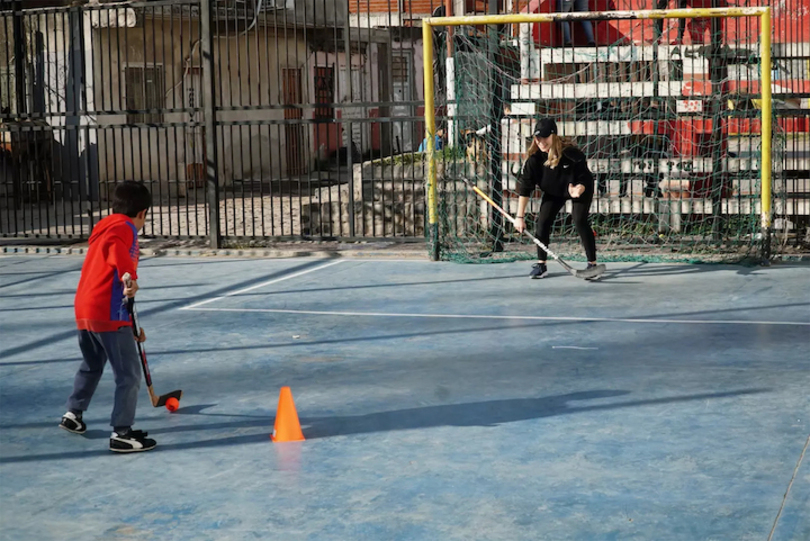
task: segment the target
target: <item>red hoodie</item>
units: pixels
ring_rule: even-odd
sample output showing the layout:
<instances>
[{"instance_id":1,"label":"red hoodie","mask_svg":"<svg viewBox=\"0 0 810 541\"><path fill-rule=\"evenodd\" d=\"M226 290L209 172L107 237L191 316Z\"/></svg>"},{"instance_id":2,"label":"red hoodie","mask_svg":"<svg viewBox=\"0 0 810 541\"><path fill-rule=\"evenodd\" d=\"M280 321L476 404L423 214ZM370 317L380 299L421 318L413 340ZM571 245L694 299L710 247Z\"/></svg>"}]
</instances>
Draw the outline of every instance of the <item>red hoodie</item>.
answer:
<instances>
[{"instance_id":1,"label":"red hoodie","mask_svg":"<svg viewBox=\"0 0 810 541\"><path fill-rule=\"evenodd\" d=\"M111 214L96 224L89 240L89 247L83 266L74 304L78 329L99 332L117 331L120 327L131 325L123 298L123 285L121 278L125 273L129 273L133 279L137 279L137 268L139 256L138 234L135 226L130 217L123 214Z\"/></svg>"}]
</instances>

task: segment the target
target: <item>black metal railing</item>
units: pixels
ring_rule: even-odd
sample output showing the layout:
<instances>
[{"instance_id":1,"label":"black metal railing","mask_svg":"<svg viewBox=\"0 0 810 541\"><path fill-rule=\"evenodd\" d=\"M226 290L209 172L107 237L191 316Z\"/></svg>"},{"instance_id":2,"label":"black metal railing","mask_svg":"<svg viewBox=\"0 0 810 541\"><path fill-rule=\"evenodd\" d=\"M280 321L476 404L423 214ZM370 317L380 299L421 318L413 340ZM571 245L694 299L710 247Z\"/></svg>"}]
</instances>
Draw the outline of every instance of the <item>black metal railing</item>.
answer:
<instances>
[{"instance_id":1,"label":"black metal railing","mask_svg":"<svg viewBox=\"0 0 810 541\"><path fill-rule=\"evenodd\" d=\"M153 192L155 205L144 231L154 237L207 238L215 247L225 239L350 239L373 238L421 239L424 225L422 166L374 165L375 160L416 152L423 130L420 71L416 53L421 47L416 18L431 13L399 13L396 24L388 25L389 12L374 13L378 3L314 0L290 2L221 0L164 0L30 9L21 1L0 12L0 30L13 46L0 49L3 151L0 167L0 235L10 238L87 239L94 223L107 214L111 191L119 180L142 180Z\"/></svg>"},{"instance_id":2,"label":"black metal railing","mask_svg":"<svg viewBox=\"0 0 810 541\"><path fill-rule=\"evenodd\" d=\"M163 238L206 239L212 247L228 241L385 238L405 241L425 238L424 162L417 151L424 136L421 17L444 13L451 1L388 0L388 10L369 0L162 0L78 5L55 1L51 7L30 8L23 0L0 5L0 238L87 239L94 223L109 213L109 198L117 181L142 180L154 194L155 207L144 230L147 235ZM810 140L791 137L780 169L792 202L778 217L791 224L793 243L808 226ZM775 54L784 80L807 81L808 44L777 16ZM530 6L527 0L468 2L470 13L519 12ZM810 122L806 108L778 109L781 125L800 126ZM796 87L789 103L808 104L810 89ZM616 0L615 9L654 8L627 0ZM446 35L436 55L453 51L453 34ZM447 84L439 73L437 93Z\"/></svg>"}]
</instances>

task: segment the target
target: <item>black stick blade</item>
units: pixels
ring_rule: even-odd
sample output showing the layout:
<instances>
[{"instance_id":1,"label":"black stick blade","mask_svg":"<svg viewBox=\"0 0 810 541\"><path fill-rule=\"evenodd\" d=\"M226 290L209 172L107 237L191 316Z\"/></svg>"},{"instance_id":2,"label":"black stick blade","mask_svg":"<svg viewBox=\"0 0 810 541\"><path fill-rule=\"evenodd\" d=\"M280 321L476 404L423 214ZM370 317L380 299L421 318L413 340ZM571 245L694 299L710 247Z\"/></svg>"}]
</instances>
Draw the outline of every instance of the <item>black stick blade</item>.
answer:
<instances>
[{"instance_id":1,"label":"black stick blade","mask_svg":"<svg viewBox=\"0 0 810 541\"><path fill-rule=\"evenodd\" d=\"M176 390L171 392L164 395L159 396L156 404L154 404L154 407L159 407L164 406L167 400L171 398L175 398L179 401L182 395L182 390Z\"/></svg>"},{"instance_id":2,"label":"black stick blade","mask_svg":"<svg viewBox=\"0 0 810 541\"><path fill-rule=\"evenodd\" d=\"M576 271L576 277L588 280L597 278L605 272L606 268L605 264L599 264L595 266L587 269L585 269Z\"/></svg>"}]
</instances>

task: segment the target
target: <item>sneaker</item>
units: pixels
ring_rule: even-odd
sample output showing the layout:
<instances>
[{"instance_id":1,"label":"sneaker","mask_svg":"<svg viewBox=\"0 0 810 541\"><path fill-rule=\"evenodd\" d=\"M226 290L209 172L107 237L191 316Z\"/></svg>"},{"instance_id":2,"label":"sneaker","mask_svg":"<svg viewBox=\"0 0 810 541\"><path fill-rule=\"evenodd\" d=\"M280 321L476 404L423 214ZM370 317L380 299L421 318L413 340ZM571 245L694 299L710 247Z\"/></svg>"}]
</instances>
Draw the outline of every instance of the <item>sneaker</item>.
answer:
<instances>
[{"instance_id":1,"label":"sneaker","mask_svg":"<svg viewBox=\"0 0 810 541\"><path fill-rule=\"evenodd\" d=\"M532 267L530 274L530 279L540 279L546 277L548 273L547 265L542 263L535 263Z\"/></svg>"},{"instance_id":2,"label":"sneaker","mask_svg":"<svg viewBox=\"0 0 810 541\"><path fill-rule=\"evenodd\" d=\"M147 451L156 447L156 441L146 437L148 433L144 431L131 429L121 434L113 432L110 438L110 450L119 453L126 453Z\"/></svg>"},{"instance_id":3,"label":"sneaker","mask_svg":"<svg viewBox=\"0 0 810 541\"><path fill-rule=\"evenodd\" d=\"M591 263L589 262L586 269L587 270L591 269L598 266L598 264ZM600 279L601 278L601 274L594 277L588 278L586 278L586 280L595 281Z\"/></svg>"},{"instance_id":4,"label":"sneaker","mask_svg":"<svg viewBox=\"0 0 810 541\"><path fill-rule=\"evenodd\" d=\"M68 411L62 417L59 427L72 433L83 434L86 430L86 424L82 420L81 414L77 415L72 412Z\"/></svg>"}]
</instances>

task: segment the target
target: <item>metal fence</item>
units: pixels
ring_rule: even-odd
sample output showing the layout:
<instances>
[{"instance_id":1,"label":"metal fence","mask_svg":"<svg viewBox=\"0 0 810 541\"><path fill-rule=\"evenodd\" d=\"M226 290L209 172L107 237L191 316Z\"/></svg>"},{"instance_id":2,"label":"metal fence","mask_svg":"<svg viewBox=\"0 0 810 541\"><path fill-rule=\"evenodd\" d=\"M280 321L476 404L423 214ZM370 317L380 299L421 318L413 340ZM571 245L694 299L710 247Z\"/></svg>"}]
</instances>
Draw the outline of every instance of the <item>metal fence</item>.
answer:
<instances>
[{"instance_id":1,"label":"metal fence","mask_svg":"<svg viewBox=\"0 0 810 541\"><path fill-rule=\"evenodd\" d=\"M433 12L431 2L412 2L402 11L398 2L334 2L330 0L167 0L24 9L24 2L13 3L16 9L0 11L0 30L7 45L0 51L3 149L0 183L2 237L87 238L94 223L107 214L110 195L117 181L141 180L151 188L155 203L144 232L155 237L210 238L214 247L225 239L377 238L422 239L424 228L423 168L420 158L414 158L423 130L417 19Z\"/></svg>"},{"instance_id":2,"label":"metal fence","mask_svg":"<svg viewBox=\"0 0 810 541\"><path fill-rule=\"evenodd\" d=\"M139 179L150 187L155 203L144 232L161 238L208 239L214 248L226 240L369 239L423 240L425 227L424 166L419 149L424 134L421 19L430 15L517 12L527 9L549 9L554 2L445 0L169 0L78 4L41 1L7 1L0 5L0 238L86 239L94 223L109 213L109 199L116 182ZM810 44L784 35L774 46L781 48L786 79L809 80ZM791 168L798 156L810 157L810 140L795 137L789 161L779 165L799 198L810 198L809 172ZM653 8L657 2L618 0L610 4L616 9ZM810 121L806 107L779 113L797 123ZM810 100L810 88L797 86L788 98ZM807 217L798 213L784 218L806 228ZM438 40L453 43L451 34ZM447 82L439 80L438 93ZM594 9L605 9L597 0Z\"/></svg>"}]
</instances>

